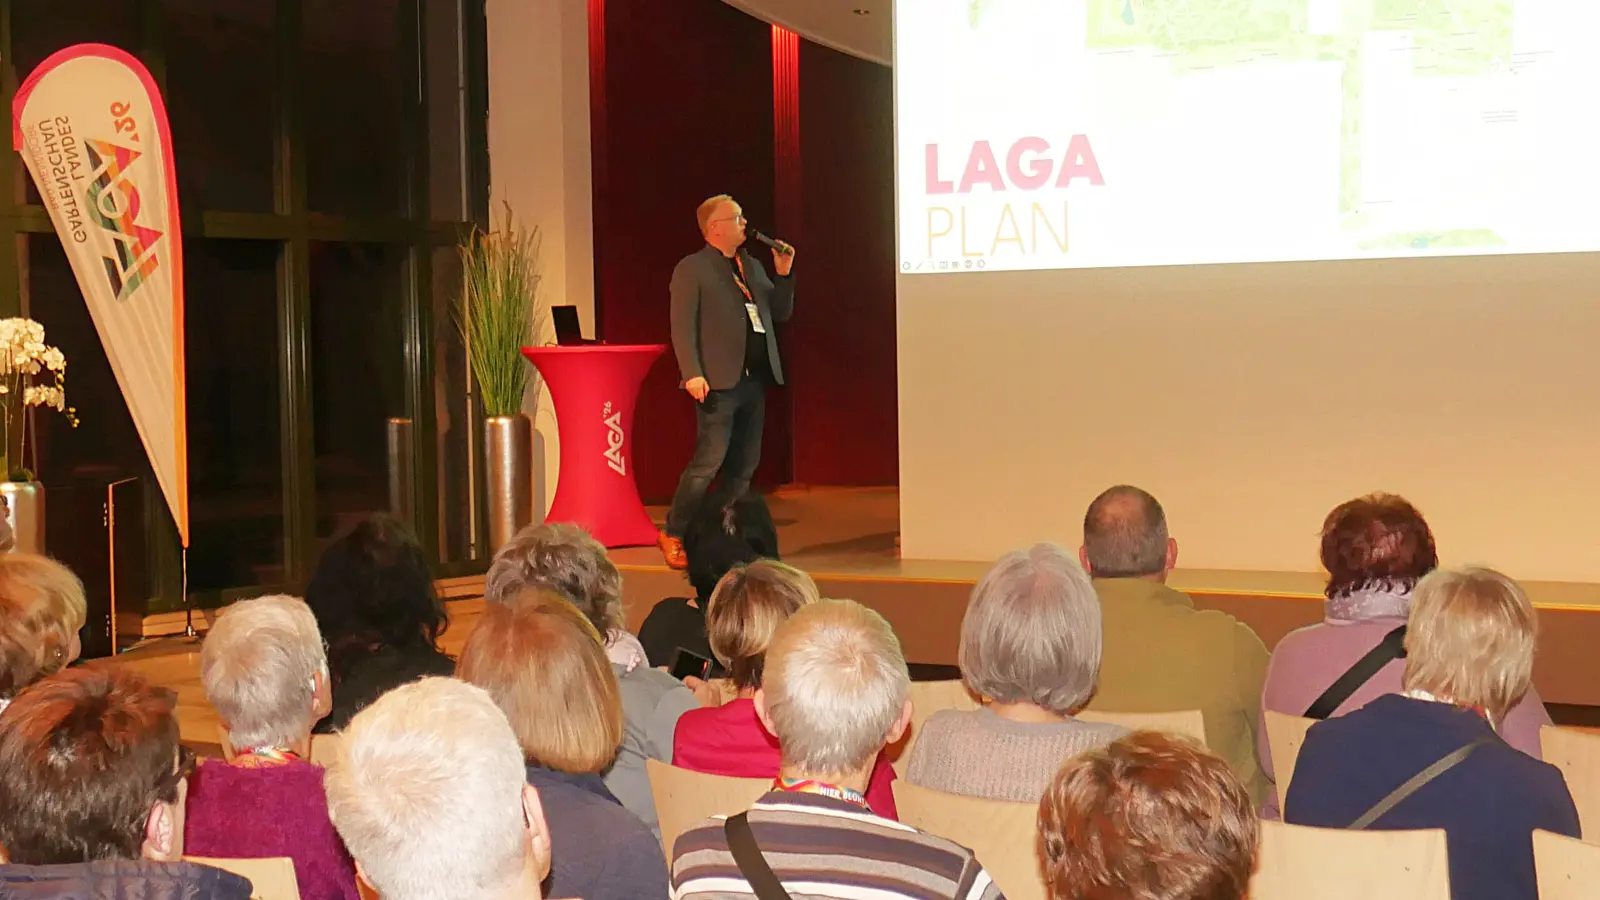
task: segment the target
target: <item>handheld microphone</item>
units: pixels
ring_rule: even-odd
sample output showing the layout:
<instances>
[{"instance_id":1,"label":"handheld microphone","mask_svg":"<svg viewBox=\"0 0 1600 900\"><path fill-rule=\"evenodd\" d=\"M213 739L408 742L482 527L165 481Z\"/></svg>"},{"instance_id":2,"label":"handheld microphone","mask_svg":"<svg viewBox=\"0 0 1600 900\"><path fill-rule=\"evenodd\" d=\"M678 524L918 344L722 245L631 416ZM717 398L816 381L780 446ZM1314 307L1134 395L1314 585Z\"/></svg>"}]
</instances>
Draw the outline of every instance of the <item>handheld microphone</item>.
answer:
<instances>
[{"instance_id":1,"label":"handheld microphone","mask_svg":"<svg viewBox=\"0 0 1600 900\"><path fill-rule=\"evenodd\" d=\"M770 237L758 230L752 232L754 238L761 243L771 248L777 252L785 255L794 253L793 247L780 240Z\"/></svg>"}]
</instances>

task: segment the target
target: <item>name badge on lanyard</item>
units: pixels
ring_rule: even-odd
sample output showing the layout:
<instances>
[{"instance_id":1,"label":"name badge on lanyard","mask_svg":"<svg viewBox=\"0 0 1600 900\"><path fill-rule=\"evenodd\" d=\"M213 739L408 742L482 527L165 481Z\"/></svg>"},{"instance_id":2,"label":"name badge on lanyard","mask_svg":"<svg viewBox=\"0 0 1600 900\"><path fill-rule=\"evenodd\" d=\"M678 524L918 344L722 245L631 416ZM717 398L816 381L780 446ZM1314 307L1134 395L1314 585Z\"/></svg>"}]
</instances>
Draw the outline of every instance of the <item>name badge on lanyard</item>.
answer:
<instances>
[{"instance_id":1,"label":"name badge on lanyard","mask_svg":"<svg viewBox=\"0 0 1600 900\"><path fill-rule=\"evenodd\" d=\"M762 322L759 309L745 280L742 259L736 256L736 284L747 299L744 305L753 330L757 334L766 334L766 330Z\"/></svg>"}]
</instances>

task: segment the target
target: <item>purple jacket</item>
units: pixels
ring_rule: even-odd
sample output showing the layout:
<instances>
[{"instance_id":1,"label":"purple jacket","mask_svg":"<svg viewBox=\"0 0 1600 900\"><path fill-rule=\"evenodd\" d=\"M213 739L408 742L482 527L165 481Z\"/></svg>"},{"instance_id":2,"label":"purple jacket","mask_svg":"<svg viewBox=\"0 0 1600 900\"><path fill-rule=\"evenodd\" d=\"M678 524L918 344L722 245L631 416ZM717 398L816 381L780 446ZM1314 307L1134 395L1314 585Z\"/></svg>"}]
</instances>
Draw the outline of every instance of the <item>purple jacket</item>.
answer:
<instances>
[{"instance_id":1,"label":"purple jacket","mask_svg":"<svg viewBox=\"0 0 1600 900\"><path fill-rule=\"evenodd\" d=\"M300 760L263 768L237 767L215 759L203 762L190 778L186 810L185 855L215 858L248 858L289 857L293 862L302 900L360 900L356 885L354 866L329 817L321 767Z\"/></svg>"},{"instance_id":2,"label":"purple jacket","mask_svg":"<svg viewBox=\"0 0 1600 900\"><path fill-rule=\"evenodd\" d=\"M1405 619L1385 617L1353 622L1331 620L1296 630L1283 638L1272 652L1262 693L1262 709L1299 716L1339 677ZM1509 745L1537 759L1541 759L1539 728L1552 722L1535 689L1531 688L1500 725L1498 732ZM1336 717L1359 708L1382 695L1402 692L1403 659L1390 662L1335 710ZM1257 756L1266 778L1276 783L1264 720L1257 729ZM1261 815L1277 820L1280 815L1276 792L1269 792Z\"/></svg>"}]
</instances>

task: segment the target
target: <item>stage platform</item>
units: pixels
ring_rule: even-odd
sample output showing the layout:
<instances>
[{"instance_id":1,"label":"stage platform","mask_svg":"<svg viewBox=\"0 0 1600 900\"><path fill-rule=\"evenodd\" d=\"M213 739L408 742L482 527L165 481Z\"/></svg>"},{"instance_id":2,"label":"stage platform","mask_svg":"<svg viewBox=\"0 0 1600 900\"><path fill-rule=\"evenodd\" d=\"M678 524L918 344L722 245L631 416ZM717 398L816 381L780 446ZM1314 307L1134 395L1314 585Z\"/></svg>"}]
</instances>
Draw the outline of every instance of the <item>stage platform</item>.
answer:
<instances>
[{"instance_id":1,"label":"stage platform","mask_svg":"<svg viewBox=\"0 0 1600 900\"><path fill-rule=\"evenodd\" d=\"M811 573L825 596L855 599L879 610L896 627L909 662L952 665L956 662L957 637L968 594L989 563L903 559L898 554L898 492L892 488L786 488L769 498L785 559ZM1548 705L1600 707L1600 668L1593 656L1600 643L1600 585L1532 581L1525 585L1540 613L1541 636L1534 680ZM1270 647L1291 630L1322 619L1321 573L1262 572L1180 569L1171 574L1170 585L1191 595L1198 607L1225 610L1251 625ZM179 691L185 739L198 744L214 742L218 726L198 684L198 645L170 637L156 640L107 662L132 666ZM636 629L658 599L690 593L684 576L666 567L658 551L654 547L616 550L612 556L622 573L630 628ZM447 652L458 653L482 608L480 577L440 581L452 622L442 641ZM145 620L145 634L153 638L182 631L182 614L164 614ZM1572 710L1561 718L1576 724L1600 724L1600 718ZM666 510L650 509L658 523ZM197 627L203 627L210 615L197 616Z\"/></svg>"}]
</instances>

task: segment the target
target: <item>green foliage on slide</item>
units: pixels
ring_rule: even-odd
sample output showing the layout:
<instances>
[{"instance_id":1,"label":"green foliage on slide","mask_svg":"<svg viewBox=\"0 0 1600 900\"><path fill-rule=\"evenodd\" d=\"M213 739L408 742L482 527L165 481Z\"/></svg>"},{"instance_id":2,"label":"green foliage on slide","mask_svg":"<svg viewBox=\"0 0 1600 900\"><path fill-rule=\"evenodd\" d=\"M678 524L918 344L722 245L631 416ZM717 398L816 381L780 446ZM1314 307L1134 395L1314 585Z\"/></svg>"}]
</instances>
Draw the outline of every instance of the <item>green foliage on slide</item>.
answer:
<instances>
[{"instance_id":1,"label":"green foliage on slide","mask_svg":"<svg viewBox=\"0 0 1600 900\"><path fill-rule=\"evenodd\" d=\"M1414 47L1412 58L1417 74L1481 74L1510 56L1513 0L1088 0L1088 42L1091 50L1149 46L1171 53L1175 67L1187 68L1312 59L1344 60L1359 49L1365 34L1371 31L1410 32ZM1312 4L1333 2L1340 25L1334 34L1312 34L1308 32ZM1007 0L972 0L971 17L976 26L984 7Z\"/></svg>"},{"instance_id":2,"label":"green foliage on slide","mask_svg":"<svg viewBox=\"0 0 1600 900\"><path fill-rule=\"evenodd\" d=\"M1342 63L1341 168L1340 209L1349 214L1360 208L1363 101L1363 57L1367 35L1373 32L1400 32L1410 35L1412 73L1415 77L1480 75L1510 63L1514 0L1088 0L1088 44L1090 49L1155 48L1167 54L1176 75L1199 68L1318 60ZM1309 33L1313 4L1334 3L1338 28L1323 34Z\"/></svg>"},{"instance_id":3,"label":"green foliage on slide","mask_svg":"<svg viewBox=\"0 0 1600 900\"><path fill-rule=\"evenodd\" d=\"M1484 247L1505 245L1507 241L1491 230L1479 228L1436 231L1396 233L1362 241L1357 245L1363 250L1372 251L1376 250L1448 248Z\"/></svg>"}]
</instances>

